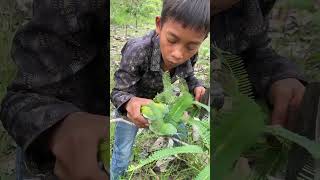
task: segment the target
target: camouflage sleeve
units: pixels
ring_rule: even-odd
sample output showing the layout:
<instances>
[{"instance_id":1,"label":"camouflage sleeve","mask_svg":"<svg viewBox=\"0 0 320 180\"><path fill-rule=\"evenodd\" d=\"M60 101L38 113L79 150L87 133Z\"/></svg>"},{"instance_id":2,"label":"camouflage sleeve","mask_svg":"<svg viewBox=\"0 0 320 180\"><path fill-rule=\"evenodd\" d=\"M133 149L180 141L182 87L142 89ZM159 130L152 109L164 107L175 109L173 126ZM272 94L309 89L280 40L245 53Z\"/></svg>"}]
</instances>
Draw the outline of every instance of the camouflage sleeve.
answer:
<instances>
[{"instance_id":1,"label":"camouflage sleeve","mask_svg":"<svg viewBox=\"0 0 320 180\"><path fill-rule=\"evenodd\" d=\"M186 78L185 78L188 85L189 90L193 93L194 88L197 87L202 86L204 87L203 81L202 83L199 79L198 80L195 76L194 71L194 65L195 65L197 61L198 55L196 55L191 58L192 69L190 69L188 74Z\"/></svg>"},{"instance_id":2,"label":"camouflage sleeve","mask_svg":"<svg viewBox=\"0 0 320 180\"><path fill-rule=\"evenodd\" d=\"M74 104L63 99L63 93L61 88L56 88L60 83L66 79L70 79L96 56L96 43L92 37L88 36L92 28L89 19L97 14L90 15L90 12L95 13L99 12L103 5L102 1L93 1L85 0L79 1L35 0L33 5L34 9L34 13L32 19L18 30L14 38L11 52L13 60L17 67L17 74L5 97L2 102L0 112L0 118L5 128L14 139L18 145L27 150L31 144L40 138L40 134L44 134L48 129L60 121L67 115L72 112L81 111ZM39 147L43 149L47 147Z\"/></svg>"},{"instance_id":3,"label":"camouflage sleeve","mask_svg":"<svg viewBox=\"0 0 320 180\"><path fill-rule=\"evenodd\" d=\"M115 72L114 76L115 86L111 93L111 100L112 102L119 112L124 113L125 111L123 105L133 97L134 97L137 92L136 84L141 78L143 71L142 65L143 65L147 56L146 51L136 43L127 42L122 51L122 56L119 69Z\"/></svg>"},{"instance_id":4,"label":"camouflage sleeve","mask_svg":"<svg viewBox=\"0 0 320 180\"><path fill-rule=\"evenodd\" d=\"M295 78L301 81L301 82L305 82L303 75L300 71L297 65L291 61L277 54L272 48L270 44L270 39L268 36L268 27L269 25L268 18L265 18L265 25L263 33L258 36L254 41L255 43L243 54L249 75L249 77L253 84L255 90L255 94L260 97L266 97L267 94L271 85L276 81L287 78Z\"/></svg>"},{"instance_id":5,"label":"camouflage sleeve","mask_svg":"<svg viewBox=\"0 0 320 180\"><path fill-rule=\"evenodd\" d=\"M212 99L210 103L210 107L212 107L216 109L220 109L223 107L224 103L224 91L221 85L218 80L219 72L220 70L221 72L221 66L220 61L213 55L211 56L210 69L210 98ZM211 54L214 54L213 49L213 47L211 47Z\"/></svg>"}]
</instances>

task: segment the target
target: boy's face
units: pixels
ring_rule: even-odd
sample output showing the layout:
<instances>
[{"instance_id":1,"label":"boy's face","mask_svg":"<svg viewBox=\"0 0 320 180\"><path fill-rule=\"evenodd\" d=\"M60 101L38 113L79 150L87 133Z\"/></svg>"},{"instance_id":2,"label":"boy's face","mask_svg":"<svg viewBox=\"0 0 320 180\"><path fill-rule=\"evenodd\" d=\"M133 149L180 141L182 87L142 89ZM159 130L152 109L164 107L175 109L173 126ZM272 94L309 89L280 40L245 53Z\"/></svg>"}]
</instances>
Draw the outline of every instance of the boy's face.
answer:
<instances>
[{"instance_id":1,"label":"boy's face","mask_svg":"<svg viewBox=\"0 0 320 180\"><path fill-rule=\"evenodd\" d=\"M189 59L196 54L201 44L206 37L206 33L204 31L200 31L194 30L188 27L183 27L183 24L178 22L174 20L168 19L161 27L160 17L156 17L156 31L159 36L160 40L160 48L162 56L164 63L164 71L170 70L184 63Z\"/></svg>"}]
</instances>

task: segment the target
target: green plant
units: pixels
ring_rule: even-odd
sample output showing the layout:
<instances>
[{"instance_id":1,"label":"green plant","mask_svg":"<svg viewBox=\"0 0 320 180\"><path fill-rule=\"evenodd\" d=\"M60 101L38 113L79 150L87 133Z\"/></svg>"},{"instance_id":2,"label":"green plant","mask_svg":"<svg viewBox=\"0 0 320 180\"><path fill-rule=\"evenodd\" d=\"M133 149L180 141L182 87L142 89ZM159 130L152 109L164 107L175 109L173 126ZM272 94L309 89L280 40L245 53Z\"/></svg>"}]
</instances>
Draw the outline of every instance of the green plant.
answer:
<instances>
[{"instance_id":1,"label":"green plant","mask_svg":"<svg viewBox=\"0 0 320 180\"><path fill-rule=\"evenodd\" d=\"M179 78L179 85L180 95L176 96L174 91L177 87L171 83L170 75L168 73L164 73L163 80L164 90L154 98L154 102L146 106L141 107L143 115L151 121L150 130L159 135L163 135L170 136L176 134L178 124L185 122L191 126L193 125L198 127L200 136L202 140L201 145L190 145L180 141L184 146L165 148L155 152L147 158L142 160L136 165L131 165L128 171L133 173L135 171L152 162L172 156L177 156L183 154L205 154L209 160L210 156L209 154L210 148L210 126L208 118L201 120L197 118L199 108L203 108L209 111L209 107L203 104L194 101L192 96L189 92L185 81ZM197 170L199 175L195 178L201 180L210 179L210 166L204 164L204 168ZM185 117L185 112L189 112L190 116Z\"/></svg>"},{"instance_id":2,"label":"green plant","mask_svg":"<svg viewBox=\"0 0 320 180\"><path fill-rule=\"evenodd\" d=\"M222 61L223 72L228 73L231 80L224 86L232 99L232 108L214 113L213 116L214 127L213 131L215 135L213 142L214 146L213 153L213 161L214 179L228 179L230 174L234 171L234 163L241 157L246 157L255 162L255 164L252 168L252 172L243 179L258 179L256 180L267 179L267 175L272 175L282 170L285 166L287 162L287 155L293 143L306 149L314 158L319 158L320 145L304 137L287 130L281 127L275 127L266 125L268 115L263 110L254 100L251 96L251 84L248 79L246 71L241 58L219 49L213 46L213 49L217 60Z\"/></svg>"},{"instance_id":3,"label":"green plant","mask_svg":"<svg viewBox=\"0 0 320 180\"><path fill-rule=\"evenodd\" d=\"M135 24L136 28L138 27L138 22L152 22L153 18L149 18L160 14L161 6L161 1L159 0L143 0L145 1L139 0L113 0L111 1L111 5L110 14L111 22L116 24L119 25L124 25Z\"/></svg>"},{"instance_id":4,"label":"green plant","mask_svg":"<svg viewBox=\"0 0 320 180\"><path fill-rule=\"evenodd\" d=\"M151 131L159 135L173 135L177 133L177 128L180 123L182 123L183 117L184 112L189 108L191 108L194 102L192 95L188 92L188 88L186 87L186 83L180 79L180 95L176 96L174 93L174 88L171 82L170 75L166 72L163 76L163 82L164 88L163 92L159 94L155 97L153 102L146 106L142 106L142 113L151 123L149 127Z\"/></svg>"}]
</instances>

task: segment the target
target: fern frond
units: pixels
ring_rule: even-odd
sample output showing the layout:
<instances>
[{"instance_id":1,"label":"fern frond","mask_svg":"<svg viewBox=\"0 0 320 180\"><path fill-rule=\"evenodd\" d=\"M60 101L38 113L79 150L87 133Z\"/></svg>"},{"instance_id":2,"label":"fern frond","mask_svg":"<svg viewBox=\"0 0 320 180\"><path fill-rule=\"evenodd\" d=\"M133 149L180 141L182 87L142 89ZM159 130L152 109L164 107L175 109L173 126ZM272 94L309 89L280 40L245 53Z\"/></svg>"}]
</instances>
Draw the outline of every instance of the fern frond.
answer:
<instances>
[{"instance_id":1,"label":"fern frond","mask_svg":"<svg viewBox=\"0 0 320 180\"><path fill-rule=\"evenodd\" d=\"M253 146L248 151L244 153L244 157L254 160L254 164L252 167L255 171L253 180L254 179L261 179L268 176L269 175L274 175L285 170L287 163L288 157L288 153L290 148L291 147L287 145L287 143L282 141L275 137L270 136L268 137L261 137L257 143Z\"/></svg>"},{"instance_id":2,"label":"fern frond","mask_svg":"<svg viewBox=\"0 0 320 180\"><path fill-rule=\"evenodd\" d=\"M131 164L128 170L129 171L134 171L148 164L161 159L169 157L174 155L186 153L204 153L204 152L200 146L192 145L188 145L186 146L182 146L178 147L168 148L157 151L147 158L139 162L139 164L135 166Z\"/></svg>"},{"instance_id":3,"label":"fern frond","mask_svg":"<svg viewBox=\"0 0 320 180\"><path fill-rule=\"evenodd\" d=\"M312 158L310 158L304 165L300 172L299 173L298 172L297 179L303 179L307 180L311 179L311 180L315 179L319 179L319 177L315 177L315 175L314 162Z\"/></svg>"},{"instance_id":4,"label":"fern frond","mask_svg":"<svg viewBox=\"0 0 320 180\"><path fill-rule=\"evenodd\" d=\"M189 93L189 89L186 81L184 78L179 78L179 89L181 94Z\"/></svg>"},{"instance_id":5,"label":"fern frond","mask_svg":"<svg viewBox=\"0 0 320 180\"><path fill-rule=\"evenodd\" d=\"M163 87L164 87L162 92L156 95L154 99L153 100L158 103L164 103L169 105L175 102L176 98L176 97L173 93L173 88L174 88L171 82L170 74L168 72L164 72L166 73L163 73L163 79L162 77L163 83Z\"/></svg>"},{"instance_id":6,"label":"fern frond","mask_svg":"<svg viewBox=\"0 0 320 180\"><path fill-rule=\"evenodd\" d=\"M199 128L199 132L200 136L206 147L210 150L210 128L209 121L202 121L191 119L190 118L189 122L194 125L198 127Z\"/></svg>"},{"instance_id":7,"label":"fern frond","mask_svg":"<svg viewBox=\"0 0 320 180\"><path fill-rule=\"evenodd\" d=\"M241 57L234 55L228 52L222 50L216 47L213 47L213 52L214 54L223 65L232 77L233 81L234 81L235 85L232 87L237 88L236 92L239 92L253 99L253 92L251 83L248 77L247 71L246 71L244 63Z\"/></svg>"},{"instance_id":8,"label":"fern frond","mask_svg":"<svg viewBox=\"0 0 320 180\"><path fill-rule=\"evenodd\" d=\"M210 180L210 165L207 166L199 173L195 179L196 180Z\"/></svg>"}]
</instances>

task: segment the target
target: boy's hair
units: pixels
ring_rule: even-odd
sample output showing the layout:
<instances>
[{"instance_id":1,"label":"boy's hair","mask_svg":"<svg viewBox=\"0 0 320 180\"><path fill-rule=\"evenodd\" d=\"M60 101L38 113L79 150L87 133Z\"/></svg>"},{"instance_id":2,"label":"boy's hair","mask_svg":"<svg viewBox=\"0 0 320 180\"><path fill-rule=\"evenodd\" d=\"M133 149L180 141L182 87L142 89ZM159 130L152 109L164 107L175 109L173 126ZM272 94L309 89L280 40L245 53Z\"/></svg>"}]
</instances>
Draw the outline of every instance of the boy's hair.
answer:
<instances>
[{"instance_id":1,"label":"boy's hair","mask_svg":"<svg viewBox=\"0 0 320 180\"><path fill-rule=\"evenodd\" d=\"M210 1L208 0L163 0L163 5L161 15L161 25L163 25L167 20L171 19L179 22L182 23L185 27L189 27L189 28L203 31L204 30L207 34L210 30Z\"/></svg>"}]
</instances>

